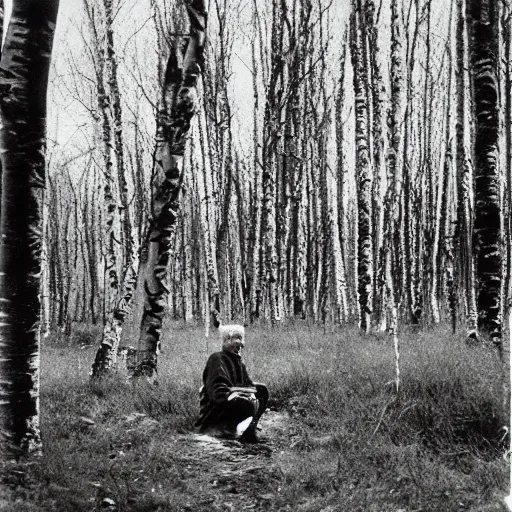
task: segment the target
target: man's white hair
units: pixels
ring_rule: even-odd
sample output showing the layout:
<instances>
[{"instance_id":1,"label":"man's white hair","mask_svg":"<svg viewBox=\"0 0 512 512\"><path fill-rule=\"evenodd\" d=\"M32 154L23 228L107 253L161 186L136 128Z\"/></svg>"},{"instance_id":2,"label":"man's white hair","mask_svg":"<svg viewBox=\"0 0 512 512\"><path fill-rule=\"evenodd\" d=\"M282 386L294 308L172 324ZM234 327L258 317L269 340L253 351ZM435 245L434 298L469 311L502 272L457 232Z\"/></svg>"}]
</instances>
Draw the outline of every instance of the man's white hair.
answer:
<instances>
[{"instance_id":1,"label":"man's white hair","mask_svg":"<svg viewBox=\"0 0 512 512\"><path fill-rule=\"evenodd\" d=\"M243 326L236 324L230 325L222 325L218 328L220 336L223 342L231 339L235 337L240 337L244 341L245 334L245 330Z\"/></svg>"}]
</instances>

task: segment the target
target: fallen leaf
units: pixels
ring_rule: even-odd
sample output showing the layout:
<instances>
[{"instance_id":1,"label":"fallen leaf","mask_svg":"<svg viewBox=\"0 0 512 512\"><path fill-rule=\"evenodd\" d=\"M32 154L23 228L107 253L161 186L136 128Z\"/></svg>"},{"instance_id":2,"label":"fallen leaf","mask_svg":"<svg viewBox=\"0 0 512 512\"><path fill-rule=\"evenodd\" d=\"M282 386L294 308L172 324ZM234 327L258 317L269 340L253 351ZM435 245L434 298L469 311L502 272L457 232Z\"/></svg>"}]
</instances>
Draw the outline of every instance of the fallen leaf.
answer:
<instances>
[{"instance_id":1,"label":"fallen leaf","mask_svg":"<svg viewBox=\"0 0 512 512\"><path fill-rule=\"evenodd\" d=\"M101 503L101 506L104 508L110 507L114 507L116 506L116 502L113 499L109 498L104 498Z\"/></svg>"},{"instance_id":2,"label":"fallen leaf","mask_svg":"<svg viewBox=\"0 0 512 512\"><path fill-rule=\"evenodd\" d=\"M143 413L134 412L124 417L124 421L128 422L132 422L145 417L148 416L144 413Z\"/></svg>"}]
</instances>

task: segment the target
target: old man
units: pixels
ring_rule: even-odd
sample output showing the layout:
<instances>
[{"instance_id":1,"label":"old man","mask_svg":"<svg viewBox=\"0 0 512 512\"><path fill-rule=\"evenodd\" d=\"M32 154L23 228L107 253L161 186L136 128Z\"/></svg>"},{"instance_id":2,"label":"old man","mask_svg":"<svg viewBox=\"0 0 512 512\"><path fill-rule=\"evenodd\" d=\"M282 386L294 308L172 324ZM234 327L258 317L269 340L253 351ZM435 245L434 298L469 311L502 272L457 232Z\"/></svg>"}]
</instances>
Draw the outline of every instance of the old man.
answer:
<instances>
[{"instance_id":1,"label":"old man","mask_svg":"<svg viewBox=\"0 0 512 512\"><path fill-rule=\"evenodd\" d=\"M200 432L215 431L222 437L237 438L242 442L255 443L259 441L256 435L256 429L259 420L266 408L269 394L265 385L253 382L250 378L241 357L241 351L245 344L245 331L242 325L226 325L218 327L222 342L222 350L214 353L209 357L203 373L203 385L200 391L200 416L196 424Z\"/></svg>"}]
</instances>

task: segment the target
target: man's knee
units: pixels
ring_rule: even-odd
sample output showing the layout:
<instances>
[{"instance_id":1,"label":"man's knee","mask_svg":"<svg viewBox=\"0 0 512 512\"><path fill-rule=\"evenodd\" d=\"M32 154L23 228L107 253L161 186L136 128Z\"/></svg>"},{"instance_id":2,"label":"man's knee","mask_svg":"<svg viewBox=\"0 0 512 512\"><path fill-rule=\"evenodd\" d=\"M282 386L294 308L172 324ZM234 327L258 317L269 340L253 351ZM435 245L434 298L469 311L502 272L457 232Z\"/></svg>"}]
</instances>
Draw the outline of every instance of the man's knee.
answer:
<instances>
[{"instance_id":1,"label":"man's knee","mask_svg":"<svg viewBox=\"0 0 512 512\"><path fill-rule=\"evenodd\" d=\"M231 417L239 419L240 421L250 416L254 416L256 412L258 402L244 397L238 397L231 401L229 407L231 413L228 413Z\"/></svg>"},{"instance_id":2,"label":"man's knee","mask_svg":"<svg viewBox=\"0 0 512 512\"><path fill-rule=\"evenodd\" d=\"M269 393L268 389L265 384L257 383L253 386L256 388L256 398L266 403L267 402L269 397Z\"/></svg>"}]
</instances>

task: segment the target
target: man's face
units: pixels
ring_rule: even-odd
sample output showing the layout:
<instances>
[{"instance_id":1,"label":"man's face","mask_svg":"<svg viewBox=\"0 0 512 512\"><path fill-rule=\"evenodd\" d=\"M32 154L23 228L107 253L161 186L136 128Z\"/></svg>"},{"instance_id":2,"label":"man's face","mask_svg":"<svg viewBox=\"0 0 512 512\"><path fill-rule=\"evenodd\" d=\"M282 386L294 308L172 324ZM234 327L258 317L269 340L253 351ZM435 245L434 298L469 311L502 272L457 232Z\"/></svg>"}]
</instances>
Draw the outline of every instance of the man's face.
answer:
<instances>
[{"instance_id":1,"label":"man's face","mask_svg":"<svg viewBox=\"0 0 512 512\"><path fill-rule=\"evenodd\" d=\"M240 356L241 356L241 350L244 345L244 343L241 337L237 336L224 340L223 345L223 350L229 352L231 352Z\"/></svg>"}]
</instances>

